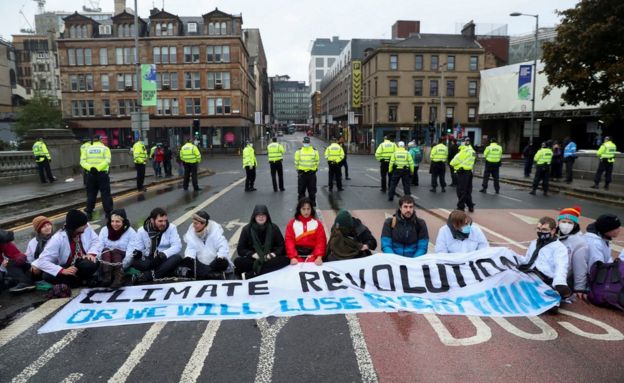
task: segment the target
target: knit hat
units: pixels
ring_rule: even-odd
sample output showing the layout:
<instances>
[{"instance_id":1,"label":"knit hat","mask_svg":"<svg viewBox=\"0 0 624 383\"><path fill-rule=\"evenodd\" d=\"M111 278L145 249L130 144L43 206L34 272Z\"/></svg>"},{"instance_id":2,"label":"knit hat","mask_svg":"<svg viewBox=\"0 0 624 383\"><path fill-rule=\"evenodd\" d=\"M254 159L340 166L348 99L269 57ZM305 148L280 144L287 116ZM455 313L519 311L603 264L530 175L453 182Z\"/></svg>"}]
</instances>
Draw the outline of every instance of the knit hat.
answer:
<instances>
[{"instance_id":1,"label":"knit hat","mask_svg":"<svg viewBox=\"0 0 624 383\"><path fill-rule=\"evenodd\" d=\"M575 206L571 208L565 208L561 210L557 219L557 221L559 221L563 219L568 219L578 224L581 213L581 207L577 206Z\"/></svg>"},{"instance_id":2,"label":"knit hat","mask_svg":"<svg viewBox=\"0 0 624 383\"><path fill-rule=\"evenodd\" d=\"M47 217L43 216L38 216L34 218L32 222L34 231L39 234L40 229L47 223L51 224L50 220Z\"/></svg>"},{"instance_id":3,"label":"knit hat","mask_svg":"<svg viewBox=\"0 0 624 383\"><path fill-rule=\"evenodd\" d=\"M595 224L596 229L600 234L604 234L612 230L619 228L622 225L619 219L616 215L610 214L603 214L596 219Z\"/></svg>"},{"instance_id":4,"label":"knit hat","mask_svg":"<svg viewBox=\"0 0 624 383\"><path fill-rule=\"evenodd\" d=\"M200 210L195 213L192 218L204 224L207 224L210 219L210 215L205 211L204 210Z\"/></svg>"},{"instance_id":5,"label":"knit hat","mask_svg":"<svg viewBox=\"0 0 624 383\"><path fill-rule=\"evenodd\" d=\"M334 224L334 227L341 228L351 228L354 226L353 219L351 215L347 210L341 209L337 214Z\"/></svg>"},{"instance_id":6,"label":"knit hat","mask_svg":"<svg viewBox=\"0 0 624 383\"><path fill-rule=\"evenodd\" d=\"M65 223L65 230L73 232L78 228L88 223L88 219L87 215L80 211L75 209L72 209L67 212Z\"/></svg>"}]
</instances>

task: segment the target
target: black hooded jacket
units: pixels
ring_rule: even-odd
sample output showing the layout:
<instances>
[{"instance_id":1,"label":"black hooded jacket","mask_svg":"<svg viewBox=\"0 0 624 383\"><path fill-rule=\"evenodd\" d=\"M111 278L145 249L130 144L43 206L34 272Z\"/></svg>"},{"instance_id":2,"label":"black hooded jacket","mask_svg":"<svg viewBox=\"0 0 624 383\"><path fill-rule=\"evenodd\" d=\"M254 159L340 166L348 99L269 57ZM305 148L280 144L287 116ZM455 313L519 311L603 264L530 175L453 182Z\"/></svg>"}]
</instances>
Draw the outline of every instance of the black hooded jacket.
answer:
<instances>
[{"instance_id":1,"label":"black hooded jacket","mask_svg":"<svg viewBox=\"0 0 624 383\"><path fill-rule=\"evenodd\" d=\"M285 256L285 251L284 238L278 226L273 223L272 222L268 209L265 205L256 205L253 212L249 223L242 229L238 244L237 245L237 253L239 257L251 257L256 252L253 245L251 232L253 223L255 222L255 217L259 214L265 214L267 217L267 221L264 225L272 225L272 229L273 235L271 252L275 253L278 256ZM263 241L265 236L263 232L258 233L258 238Z\"/></svg>"}]
</instances>

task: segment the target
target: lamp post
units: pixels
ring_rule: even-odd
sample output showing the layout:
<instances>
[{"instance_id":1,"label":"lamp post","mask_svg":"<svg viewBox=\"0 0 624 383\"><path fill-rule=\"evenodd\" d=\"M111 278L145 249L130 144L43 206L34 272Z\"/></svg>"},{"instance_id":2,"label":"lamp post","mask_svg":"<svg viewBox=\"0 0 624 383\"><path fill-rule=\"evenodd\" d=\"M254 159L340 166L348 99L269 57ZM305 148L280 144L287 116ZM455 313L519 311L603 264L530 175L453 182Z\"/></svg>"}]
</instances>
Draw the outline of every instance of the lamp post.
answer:
<instances>
[{"instance_id":1,"label":"lamp post","mask_svg":"<svg viewBox=\"0 0 624 383\"><path fill-rule=\"evenodd\" d=\"M534 49L534 55L532 75L532 87L531 110L531 122L530 145L534 144L533 143L535 122L535 100L537 67L538 49L538 40L539 18L539 14L526 14L518 12L514 12L509 15L513 17L524 16L529 16L535 18L535 26Z\"/></svg>"}]
</instances>

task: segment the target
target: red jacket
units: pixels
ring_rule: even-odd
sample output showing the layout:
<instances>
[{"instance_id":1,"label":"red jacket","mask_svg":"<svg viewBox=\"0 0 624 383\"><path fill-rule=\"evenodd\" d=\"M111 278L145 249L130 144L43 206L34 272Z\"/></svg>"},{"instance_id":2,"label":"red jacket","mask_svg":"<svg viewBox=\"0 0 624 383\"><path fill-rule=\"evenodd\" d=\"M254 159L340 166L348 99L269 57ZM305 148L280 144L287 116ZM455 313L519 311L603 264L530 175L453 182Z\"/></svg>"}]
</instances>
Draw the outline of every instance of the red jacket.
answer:
<instances>
[{"instance_id":1,"label":"red jacket","mask_svg":"<svg viewBox=\"0 0 624 383\"><path fill-rule=\"evenodd\" d=\"M289 258L296 258L301 262L306 261L304 257L299 257L296 247L304 247L312 249L312 254L308 256L307 261L313 262L318 257L323 257L325 253L327 241L325 231L321 222L313 217L305 218L298 214L296 219L291 219L287 225L285 235L285 241L286 253Z\"/></svg>"},{"instance_id":2,"label":"red jacket","mask_svg":"<svg viewBox=\"0 0 624 383\"><path fill-rule=\"evenodd\" d=\"M154 161L157 162L163 162L164 160L164 150L161 148L157 148L154 153Z\"/></svg>"},{"instance_id":3,"label":"red jacket","mask_svg":"<svg viewBox=\"0 0 624 383\"><path fill-rule=\"evenodd\" d=\"M21 265L26 263L27 259L26 255L21 252L12 242L7 242L9 243L0 244L0 263L1 261L1 256L7 257L10 260L16 265Z\"/></svg>"}]
</instances>

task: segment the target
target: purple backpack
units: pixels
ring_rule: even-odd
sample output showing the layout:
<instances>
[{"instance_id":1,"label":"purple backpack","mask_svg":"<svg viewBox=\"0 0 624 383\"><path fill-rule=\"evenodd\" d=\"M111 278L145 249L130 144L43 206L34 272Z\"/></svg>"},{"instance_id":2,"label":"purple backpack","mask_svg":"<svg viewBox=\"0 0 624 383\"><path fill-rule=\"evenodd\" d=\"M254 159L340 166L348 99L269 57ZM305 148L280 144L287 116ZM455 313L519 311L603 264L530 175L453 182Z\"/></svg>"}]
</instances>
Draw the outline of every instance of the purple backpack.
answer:
<instances>
[{"instance_id":1,"label":"purple backpack","mask_svg":"<svg viewBox=\"0 0 624 383\"><path fill-rule=\"evenodd\" d=\"M589 276L589 283L590 291L588 295L589 301L595 305L616 307L624 312L624 263L618 258L612 263L597 262L592 265Z\"/></svg>"}]
</instances>

